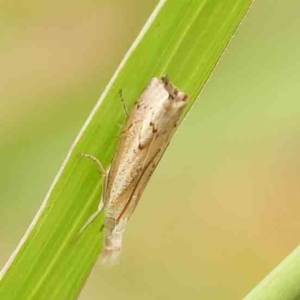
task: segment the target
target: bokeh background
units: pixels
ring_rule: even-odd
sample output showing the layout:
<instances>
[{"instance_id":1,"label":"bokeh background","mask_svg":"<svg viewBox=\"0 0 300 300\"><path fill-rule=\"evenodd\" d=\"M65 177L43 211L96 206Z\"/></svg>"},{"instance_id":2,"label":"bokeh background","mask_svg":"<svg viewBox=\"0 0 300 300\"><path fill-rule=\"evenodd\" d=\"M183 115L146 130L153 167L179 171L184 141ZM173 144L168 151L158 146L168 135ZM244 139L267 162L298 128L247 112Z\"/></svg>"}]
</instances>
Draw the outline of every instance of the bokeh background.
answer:
<instances>
[{"instance_id":1,"label":"bokeh background","mask_svg":"<svg viewBox=\"0 0 300 300\"><path fill-rule=\"evenodd\" d=\"M300 61L299 18L300 4L298 0L277 1L257 0L252 7L226 51L203 92L183 123L145 192L142 200L125 233L124 250L121 264L111 269L95 268L80 296L79 300L110 299L216 299L240 299L299 244L300 220L299 186L300 166L300 90L299 77ZM0 146L0 266L4 264L21 238L40 205L72 142L115 69L156 4L154 0L90 1L39 1L35 0L19 1L2 1L0 13Z\"/></svg>"}]
</instances>

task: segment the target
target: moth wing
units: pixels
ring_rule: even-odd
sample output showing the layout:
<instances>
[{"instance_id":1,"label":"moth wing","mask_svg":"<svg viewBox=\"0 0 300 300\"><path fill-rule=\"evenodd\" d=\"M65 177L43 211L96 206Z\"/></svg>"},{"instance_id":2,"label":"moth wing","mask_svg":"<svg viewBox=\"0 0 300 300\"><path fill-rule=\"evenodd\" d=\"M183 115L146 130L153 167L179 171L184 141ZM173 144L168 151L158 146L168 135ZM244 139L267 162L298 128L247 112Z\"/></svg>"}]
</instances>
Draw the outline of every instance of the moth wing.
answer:
<instances>
[{"instance_id":1,"label":"moth wing","mask_svg":"<svg viewBox=\"0 0 300 300\"><path fill-rule=\"evenodd\" d=\"M169 143L169 141L164 147L160 149L154 154L153 158L148 161L139 177L138 181L131 193L131 194L128 198L127 202L123 209L118 218L118 221L122 219L122 218L126 213L126 218L129 219L133 213L136 207L147 184L151 177L151 176L162 157Z\"/></svg>"},{"instance_id":2,"label":"moth wing","mask_svg":"<svg viewBox=\"0 0 300 300\"><path fill-rule=\"evenodd\" d=\"M110 167L107 178L106 185L106 191L104 197L104 204L106 204L109 200L113 186L116 180L118 180L121 172L122 164L124 161L128 161L124 155L124 149L126 149L125 153L132 159L133 156L135 161L130 161L131 168L137 162L141 159L133 154L134 149L130 149L133 143L134 137L139 137L144 120L145 113L151 114L151 98L153 95L152 86L157 85L158 79L154 78L146 88L141 95L133 110L129 115L127 119L117 145L116 152ZM118 198L114 200L116 206L124 200L129 198L134 187L133 185L123 183L126 187L118 197ZM147 142L148 143L143 144L143 150L146 155L144 160L146 161L151 147L151 141L153 140L154 134L150 132L150 137ZM136 167L134 176L139 177L143 170L137 171ZM134 144L136 148L140 144ZM140 165L144 165L143 161Z\"/></svg>"}]
</instances>

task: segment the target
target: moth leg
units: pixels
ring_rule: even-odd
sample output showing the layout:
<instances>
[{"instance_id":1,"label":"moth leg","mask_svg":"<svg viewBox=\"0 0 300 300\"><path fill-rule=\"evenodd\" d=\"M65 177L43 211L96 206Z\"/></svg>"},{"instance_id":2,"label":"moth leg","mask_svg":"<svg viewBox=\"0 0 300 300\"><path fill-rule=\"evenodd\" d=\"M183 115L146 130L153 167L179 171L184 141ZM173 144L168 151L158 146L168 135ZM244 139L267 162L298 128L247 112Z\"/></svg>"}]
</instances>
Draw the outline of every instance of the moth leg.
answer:
<instances>
[{"instance_id":1,"label":"moth leg","mask_svg":"<svg viewBox=\"0 0 300 300\"><path fill-rule=\"evenodd\" d=\"M117 220L111 217L106 217L104 220L104 224L102 226L100 231L106 230L109 234L112 233L115 228L117 224Z\"/></svg>"},{"instance_id":2,"label":"moth leg","mask_svg":"<svg viewBox=\"0 0 300 300\"><path fill-rule=\"evenodd\" d=\"M98 170L103 177L103 191L102 195L97 211L92 214L87 221L80 230L78 235L79 235L85 231L89 225L91 225L102 211L104 207L104 203L103 199L105 198L106 187L107 181L107 173L108 173L104 168L100 160L95 157L84 153L80 153L81 158L82 157L85 157L93 161L97 165L98 169Z\"/></svg>"},{"instance_id":3,"label":"moth leg","mask_svg":"<svg viewBox=\"0 0 300 300\"><path fill-rule=\"evenodd\" d=\"M125 126L124 125L118 122L117 124L120 129L121 129Z\"/></svg>"},{"instance_id":4,"label":"moth leg","mask_svg":"<svg viewBox=\"0 0 300 300\"><path fill-rule=\"evenodd\" d=\"M129 114L128 110L123 97L122 89L119 89L119 94L123 107L123 109L127 118L128 118Z\"/></svg>"},{"instance_id":5,"label":"moth leg","mask_svg":"<svg viewBox=\"0 0 300 300\"><path fill-rule=\"evenodd\" d=\"M99 159L98 159L95 157L85 153L80 153L81 158L82 157L85 157L93 161L98 167L98 171L104 176L106 176L106 171Z\"/></svg>"},{"instance_id":6,"label":"moth leg","mask_svg":"<svg viewBox=\"0 0 300 300\"><path fill-rule=\"evenodd\" d=\"M78 234L79 235L80 235L94 222L100 213L101 213L104 206L103 203L103 201L100 202L101 205L102 204L100 209L100 204L99 206L99 207L96 212L95 212L91 215L87 221L80 230Z\"/></svg>"},{"instance_id":7,"label":"moth leg","mask_svg":"<svg viewBox=\"0 0 300 300\"><path fill-rule=\"evenodd\" d=\"M98 210L102 210L104 203L103 199L106 199L107 182L109 170L110 170L110 166L106 171L105 169L103 166L103 165L100 160L95 157L88 154L82 153L80 153L80 156L85 157L91 160L96 164L98 168L98 172L102 175L103 187L102 197L98 207Z\"/></svg>"}]
</instances>

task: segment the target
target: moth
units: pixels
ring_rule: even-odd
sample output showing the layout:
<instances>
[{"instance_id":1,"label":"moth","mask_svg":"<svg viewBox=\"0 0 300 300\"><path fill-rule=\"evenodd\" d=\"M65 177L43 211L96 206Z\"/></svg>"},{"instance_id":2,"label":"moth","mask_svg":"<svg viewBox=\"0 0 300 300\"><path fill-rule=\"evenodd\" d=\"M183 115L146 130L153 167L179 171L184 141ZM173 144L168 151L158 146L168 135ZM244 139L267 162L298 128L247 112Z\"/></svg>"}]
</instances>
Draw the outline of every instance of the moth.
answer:
<instances>
[{"instance_id":1,"label":"moth","mask_svg":"<svg viewBox=\"0 0 300 300\"><path fill-rule=\"evenodd\" d=\"M123 131L118 143L116 153L108 170L105 174L104 184L102 198L96 213L91 216L87 224L90 224L95 217L104 209L104 223L102 228L104 236L104 240L100 260L104 263L113 263L117 261L120 255L122 246L122 236L128 221L134 211L151 176L168 146L187 101L188 96L184 92L180 91L165 76L161 78L153 78L140 96L133 109L128 115ZM103 171L100 161L89 155L83 154L97 162Z\"/></svg>"}]
</instances>

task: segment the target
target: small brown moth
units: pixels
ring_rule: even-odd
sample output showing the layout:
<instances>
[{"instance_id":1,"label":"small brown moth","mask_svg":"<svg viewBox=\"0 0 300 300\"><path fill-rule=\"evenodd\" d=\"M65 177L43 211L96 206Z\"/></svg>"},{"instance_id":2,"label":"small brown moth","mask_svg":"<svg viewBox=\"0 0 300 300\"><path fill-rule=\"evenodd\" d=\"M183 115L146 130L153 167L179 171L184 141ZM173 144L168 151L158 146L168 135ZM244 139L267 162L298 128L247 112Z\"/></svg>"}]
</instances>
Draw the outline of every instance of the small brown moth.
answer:
<instances>
[{"instance_id":1,"label":"small brown moth","mask_svg":"<svg viewBox=\"0 0 300 300\"><path fill-rule=\"evenodd\" d=\"M134 108L130 113L124 126L123 133L119 141L116 153L109 169L106 173L103 191L102 200L97 211L89 220L86 226L92 222L102 209L104 209L104 243L102 252L100 258L104 263L112 263L116 261L121 253L122 243L122 237L126 224L136 207L143 191L153 172L167 147L174 132L187 100L187 94L180 91L169 81L167 77L162 77L161 79L153 78L141 95ZM103 169L101 163L96 158L83 154L98 163L102 171Z\"/></svg>"}]
</instances>

